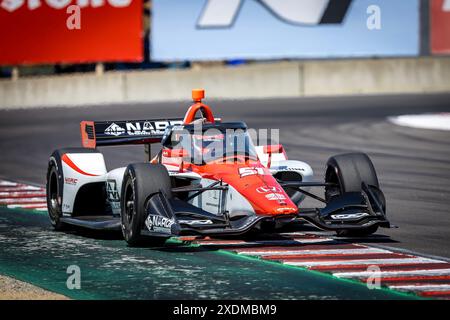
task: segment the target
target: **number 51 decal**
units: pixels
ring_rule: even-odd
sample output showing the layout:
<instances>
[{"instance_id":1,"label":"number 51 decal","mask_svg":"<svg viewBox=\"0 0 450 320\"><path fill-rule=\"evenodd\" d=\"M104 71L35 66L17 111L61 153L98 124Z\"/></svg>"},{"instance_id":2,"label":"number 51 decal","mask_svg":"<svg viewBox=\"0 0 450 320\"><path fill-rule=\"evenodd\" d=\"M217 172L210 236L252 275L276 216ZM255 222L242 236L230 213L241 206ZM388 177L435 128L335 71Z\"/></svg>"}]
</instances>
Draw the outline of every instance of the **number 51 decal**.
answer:
<instances>
[{"instance_id":1,"label":"number 51 decal","mask_svg":"<svg viewBox=\"0 0 450 320\"><path fill-rule=\"evenodd\" d=\"M242 177L253 175L265 175L264 168L258 167L242 167L244 168L239 168L239 173L241 178Z\"/></svg>"}]
</instances>

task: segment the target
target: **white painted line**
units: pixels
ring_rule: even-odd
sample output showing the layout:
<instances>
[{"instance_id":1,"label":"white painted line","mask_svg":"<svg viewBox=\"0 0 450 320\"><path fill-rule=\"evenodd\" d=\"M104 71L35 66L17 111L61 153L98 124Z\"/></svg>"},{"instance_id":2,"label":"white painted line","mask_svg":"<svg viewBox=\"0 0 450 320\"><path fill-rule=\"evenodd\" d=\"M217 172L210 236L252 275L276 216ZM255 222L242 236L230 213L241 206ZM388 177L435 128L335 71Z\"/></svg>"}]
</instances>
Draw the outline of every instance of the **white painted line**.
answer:
<instances>
[{"instance_id":1,"label":"white painted line","mask_svg":"<svg viewBox=\"0 0 450 320\"><path fill-rule=\"evenodd\" d=\"M239 241L240 240L232 241L219 241L221 240L216 241L212 240L211 241L207 240L209 241L196 241L196 243L201 245L204 246L237 246L260 245L264 245L269 243L266 241L251 242ZM282 241L271 241L271 244L285 245L292 244L295 242L292 240L284 240Z\"/></svg>"},{"instance_id":2,"label":"white painted line","mask_svg":"<svg viewBox=\"0 0 450 320\"><path fill-rule=\"evenodd\" d=\"M240 245L244 245L255 244L253 243L242 241L220 241L209 240L203 241L199 240L201 241L193 241L197 244L205 246L213 245L228 246Z\"/></svg>"},{"instance_id":3,"label":"white painted line","mask_svg":"<svg viewBox=\"0 0 450 320\"><path fill-rule=\"evenodd\" d=\"M311 236L310 234L306 234L303 232L291 232L287 233L279 233L280 236L292 236L290 237L299 236Z\"/></svg>"},{"instance_id":4,"label":"white painted line","mask_svg":"<svg viewBox=\"0 0 450 320\"><path fill-rule=\"evenodd\" d=\"M43 209L47 210L47 203L45 202L38 202L40 203L26 204L16 204L8 205L7 207L11 209L19 208L28 209Z\"/></svg>"},{"instance_id":5,"label":"white painted line","mask_svg":"<svg viewBox=\"0 0 450 320\"><path fill-rule=\"evenodd\" d=\"M437 284L433 285L429 284L424 284L426 285L395 285L389 286L389 288L402 291L446 291L450 290L450 284Z\"/></svg>"},{"instance_id":6,"label":"white painted line","mask_svg":"<svg viewBox=\"0 0 450 320\"><path fill-rule=\"evenodd\" d=\"M432 114L410 115L405 115L393 117L389 117L388 120L395 124L402 126L425 129L446 130L450 130L450 113L441 113L439 114Z\"/></svg>"},{"instance_id":7,"label":"white painted line","mask_svg":"<svg viewBox=\"0 0 450 320\"><path fill-rule=\"evenodd\" d=\"M295 234L293 233L289 233L291 234L277 234L284 238L307 239L313 239L322 238L326 236L327 235L318 236L316 235L299 233Z\"/></svg>"},{"instance_id":8,"label":"white painted line","mask_svg":"<svg viewBox=\"0 0 450 320\"><path fill-rule=\"evenodd\" d=\"M450 275L450 267L445 269L422 269L418 270L398 271L382 271L376 275L382 278L387 277L403 277L426 276L431 276ZM334 276L342 278L365 278L374 275L374 272L366 271L362 271L360 272L339 272L333 273Z\"/></svg>"},{"instance_id":9,"label":"white painted line","mask_svg":"<svg viewBox=\"0 0 450 320\"><path fill-rule=\"evenodd\" d=\"M308 239L276 240L266 240L247 242L238 240L234 241L233 240L227 241L219 241L221 240L215 241L214 240L208 241L197 241L196 243L200 245L207 246L234 246L265 245L281 245L304 244L314 244L319 243L334 242L335 240L327 238Z\"/></svg>"},{"instance_id":10,"label":"white painted line","mask_svg":"<svg viewBox=\"0 0 450 320\"><path fill-rule=\"evenodd\" d=\"M22 204L41 203L46 202L46 198L44 197L37 197L35 198L21 198L23 199L16 198L12 198L0 199L0 204L6 205Z\"/></svg>"},{"instance_id":11,"label":"white painted line","mask_svg":"<svg viewBox=\"0 0 450 320\"><path fill-rule=\"evenodd\" d=\"M0 180L0 186L17 186L18 184L14 182L8 181Z\"/></svg>"},{"instance_id":12,"label":"white painted line","mask_svg":"<svg viewBox=\"0 0 450 320\"><path fill-rule=\"evenodd\" d=\"M307 244L322 243L331 242L335 242L335 240L330 238L321 238L307 239L303 239L295 238L294 241L301 244Z\"/></svg>"},{"instance_id":13,"label":"white painted line","mask_svg":"<svg viewBox=\"0 0 450 320\"><path fill-rule=\"evenodd\" d=\"M18 185L20 186L16 186L1 188L0 191L5 192L12 192L29 191L45 191L45 189L43 188L33 186L25 185Z\"/></svg>"},{"instance_id":14,"label":"white painted line","mask_svg":"<svg viewBox=\"0 0 450 320\"><path fill-rule=\"evenodd\" d=\"M351 249L332 249L310 250L289 250L289 248L284 249L280 248L279 250L257 251L246 251L238 252L238 254L248 255L253 256L265 256L288 255L319 255L336 254L340 255L355 254L355 255L359 254L382 253L393 253L387 250L375 248Z\"/></svg>"},{"instance_id":15,"label":"white painted line","mask_svg":"<svg viewBox=\"0 0 450 320\"><path fill-rule=\"evenodd\" d=\"M18 196L24 196L36 194L44 194L45 196L45 191L37 190L18 191L16 192L12 191L6 192L2 192L0 189L0 196L6 196L4 197L11 196L9 197Z\"/></svg>"},{"instance_id":16,"label":"white painted line","mask_svg":"<svg viewBox=\"0 0 450 320\"><path fill-rule=\"evenodd\" d=\"M290 261L282 262L285 264L297 266L313 267L316 266L331 266L352 265L375 265L380 266L384 264L401 264L424 263L429 263L444 262L440 261L426 258L417 258L397 259L374 259L352 260L340 260L314 261L304 261L298 262L294 261Z\"/></svg>"}]
</instances>

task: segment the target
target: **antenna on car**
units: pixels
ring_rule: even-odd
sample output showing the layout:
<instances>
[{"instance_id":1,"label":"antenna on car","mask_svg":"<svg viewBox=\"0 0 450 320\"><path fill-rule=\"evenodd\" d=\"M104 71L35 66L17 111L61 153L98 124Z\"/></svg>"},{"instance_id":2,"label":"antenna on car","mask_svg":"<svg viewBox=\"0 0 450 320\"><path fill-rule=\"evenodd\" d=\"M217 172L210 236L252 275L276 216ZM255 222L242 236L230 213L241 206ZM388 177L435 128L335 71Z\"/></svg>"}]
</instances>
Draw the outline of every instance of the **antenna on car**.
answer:
<instances>
[{"instance_id":1,"label":"antenna on car","mask_svg":"<svg viewBox=\"0 0 450 320\"><path fill-rule=\"evenodd\" d=\"M188 124L192 123L195 119L196 114L199 110L203 118L204 118L210 123L214 123L215 119L211 110L209 106L205 105L202 100L205 96L205 89L192 89L192 97L194 104L191 106L189 108L185 115L183 122L184 124Z\"/></svg>"},{"instance_id":2,"label":"antenna on car","mask_svg":"<svg viewBox=\"0 0 450 320\"><path fill-rule=\"evenodd\" d=\"M203 89L193 89L192 92L192 96L193 102L197 103L201 103L205 96L205 90Z\"/></svg>"}]
</instances>

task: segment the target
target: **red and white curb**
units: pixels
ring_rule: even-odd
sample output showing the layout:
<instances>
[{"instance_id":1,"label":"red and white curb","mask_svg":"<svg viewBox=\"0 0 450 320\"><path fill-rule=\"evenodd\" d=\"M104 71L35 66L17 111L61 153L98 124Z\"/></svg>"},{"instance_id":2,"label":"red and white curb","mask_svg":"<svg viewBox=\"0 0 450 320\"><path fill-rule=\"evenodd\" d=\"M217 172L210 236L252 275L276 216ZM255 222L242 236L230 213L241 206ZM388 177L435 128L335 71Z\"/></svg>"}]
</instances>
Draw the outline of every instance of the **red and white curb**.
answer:
<instances>
[{"instance_id":1,"label":"red and white curb","mask_svg":"<svg viewBox=\"0 0 450 320\"><path fill-rule=\"evenodd\" d=\"M249 241L239 240L224 240L206 238L184 237L179 239L203 246L221 249L241 255L271 261L276 261L286 265L296 266L330 274L339 278L358 280L362 282L377 279L381 285L397 291L413 293L425 297L450 299L450 263L442 259L425 257L414 254L394 251L384 248L371 247L366 245L350 243L321 235L298 232L281 234L276 238ZM18 208L47 211L45 188L7 181L0 180L0 204L12 209ZM373 267L377 269L375 274Z\"/></svg>"},{"instance_id":2,"label":"red and white curb","mask_svg":"<svg viewBox=\"0 0 450 320\"><path fill-rule=\"evenodd\" d=\"M371 247L366 245L350 243L317 235L297 232L284 234L280 239L263 240L259 241L225 240L186 238L180 238L202 246L212 247L236 253L240 255L259 258L264 260L275 261L291 266L296 266L312 270L331 274L338 278L358 280L362 282L373 284L375 279L382 286L398 291L412 293L425 297L450 299L450 263L440 259L424 257L414 254L393 251L383 248Z\"/></svg>"},{"instance_id":3,"label":"red and white curb","mask_svg":"<svg viewBox=\"0 0 450 320\"><path fill-rule=\"evenodd\" d=\"M21 209L29 209L41 211L47 211L46 192L45 188L28 185L4 180L0 180L0 204L12 209L20 208Z\"/></svg>"}]
</instances>

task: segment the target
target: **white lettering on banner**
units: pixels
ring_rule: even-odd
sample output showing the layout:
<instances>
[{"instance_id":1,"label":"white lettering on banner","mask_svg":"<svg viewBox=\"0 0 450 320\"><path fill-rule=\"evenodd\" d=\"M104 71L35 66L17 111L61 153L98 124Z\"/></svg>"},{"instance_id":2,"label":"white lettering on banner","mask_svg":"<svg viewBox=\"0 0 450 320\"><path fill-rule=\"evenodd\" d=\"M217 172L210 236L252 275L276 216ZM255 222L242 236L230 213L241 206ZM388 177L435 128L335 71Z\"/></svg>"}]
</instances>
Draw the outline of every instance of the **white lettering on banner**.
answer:
<instances>
[{"instance_id":1,"label":"white lettering on banner","mask_svg":"<svg viewBox=\"0 0 450 320\"><path fill-rule=\"evenodd\" d=\"M105 4L105 0L78 0L77 2L78 6L82 7L82 8L90 6L95 8L98 7L102 6Z\"/></svg>"},{"instance_id":2,"label":"white lettering on banner","mask_svg":"<svg viewBox=\"0 0 450 320\"><path fill-rule=\"evenodd\" d=\"M61 9L69 5L71 1L72 0L46 0L47 4L51 7L57 9Z\"/></svg>"},{"instance_id":3,"label":"white lettering on banner","mask_svg":"<svg viewBox=\"0 0 450 320\"><path fill-rule=\"evenodd\" d=\"M443 5L442 10L446 12L450 12L450 0L444 0L444 1Z\"/></svg>"},{"instance_id":4,"label":"white lettering on banner","mask_svg":"<svg viewBox=\"0 0 450 320\"><path fill-rule=\"evenodd\" d=\"M31 10L33 10L41 6L41 1L39 0L28 0L28 8Z\"/></svg>"},{"instance_id":5,"label":"white lettering on banner","mask_svg":"<svg viewBox=\"0 0 450 320\"><path fill-rule=\"evenodd\" d=\"M276 16L287 22L299 24L319 24L330 0L257 0ZM197 25L201 28L216 27L230 27L235 19L241 7L242 0L208 0Z\"/></svg>"},{"instance_id":6,"label":"white lettering on banner","mask_svg":"<svg viewBox=\"0 0 450 320\"><path fill-rule=\"evenodd\" d=\"M12 12L19 8L23 5L25 1L23 0L3 0L0 6L1 7L9 12Z\"/></svg>"},{"instance_id":7,"label":"white lettering on banner","mask_svg":"<svg viewBox=\"0 0 450 320\"><path fill-rule=\"evenodd\" d=\"M117 8L125 7L129 6L132 0L108 0L109 4L114 7L119 7Z\"/></svg>"},{"instance_id":8,"label":"white lettering on banner","mask_svg":"<svg viewBox=\"0 0 450 320\"><path fill-rule=\"evenodd\" d=\"M72 0L8 0L1 0L0 8L2 8L9 12L13 12L23 6L27 1L27 8L30 10L34 10L42 6L43 1L50 7L56 9L63 9L71 4ZM90 7L95 8L101 7L106 5L106 2L113 7L118 8L122 8L127 7L131 4L133 0L77 0L75 4L82 8Z\"/></svg>"}]
</instances>

